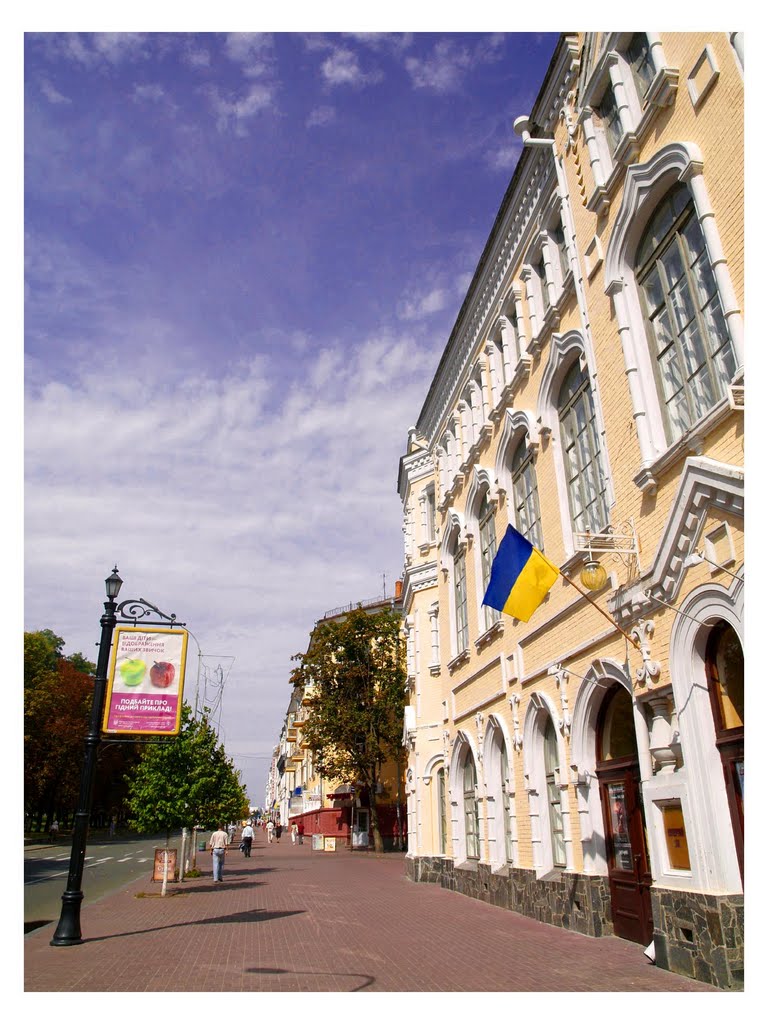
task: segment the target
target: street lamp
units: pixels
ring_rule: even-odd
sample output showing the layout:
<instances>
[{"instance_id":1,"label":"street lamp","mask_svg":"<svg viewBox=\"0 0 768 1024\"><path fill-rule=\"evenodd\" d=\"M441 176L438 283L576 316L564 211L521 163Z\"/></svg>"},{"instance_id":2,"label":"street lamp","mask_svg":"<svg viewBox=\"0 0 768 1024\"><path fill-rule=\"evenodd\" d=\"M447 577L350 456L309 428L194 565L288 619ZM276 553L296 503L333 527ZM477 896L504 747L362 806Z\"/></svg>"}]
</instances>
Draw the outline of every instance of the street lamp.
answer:
<instances>
[{"instance_id":1,"label":"street lamp","mask_svg":"<svg viewBox=\"0 0 768 1024\"><path fill-rule=\"evenodd\" d=\"M50 945L61 946L81 943L80 910L84 895L81 889L87 836L92 804L94 778L106 689L111 642L116 620L116 602L122 583L116 567L105 581L107 600L104 604L105 611L100 620L101 628L97 667L94 683L92 711L89 731L86 737L84 758L77 811L75 815L67 887L62 896L62 907L59 921Z\"/></svg>"}]
</instances>

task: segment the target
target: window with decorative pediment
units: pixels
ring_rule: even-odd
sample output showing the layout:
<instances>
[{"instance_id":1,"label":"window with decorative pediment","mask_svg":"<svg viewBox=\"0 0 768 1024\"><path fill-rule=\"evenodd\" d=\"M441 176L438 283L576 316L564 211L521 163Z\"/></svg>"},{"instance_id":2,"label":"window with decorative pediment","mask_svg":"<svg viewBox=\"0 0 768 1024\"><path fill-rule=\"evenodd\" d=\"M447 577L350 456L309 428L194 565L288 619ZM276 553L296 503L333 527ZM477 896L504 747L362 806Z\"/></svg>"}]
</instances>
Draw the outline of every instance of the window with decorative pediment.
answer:
<instances>
[{"instance_id":1,"label":"window with decorative pediment","mask_svg":"<svg viewBox=\"0 0 768 1024\"><path fill-rule=\"evenodd\" d=\"M477 776L474 759L471 752L467 750L462 776L463 784L463 798L465 831L466 853L468 859L479 859L479 844L480 834L479 811L477 796Z\"/></svg>"},{"instance_id":2,"label":"window with decorative pediment","mask_svg":"<svg viewBox=\"0 0 768 1024\"><path fill-rule=\"evenodd\" d=\"M484 491L478 511L478 519L480 550L480 560L482 587L482 593L484 594L490 581L491 569L496 552L497 544L494 513L494 509L488 500L488 492ZM501 613L493 608L483 605L484 626L487 630L500 619Z\"/></svg>"},{"instance_id":3,"label":"window with decorative pediment","mask_svg":"<svg viewBox=\"0 0 768 1024\"><path fill-rule=\"evenodd\" d=\"M453 556L453 580L456 648L458 654L467 650L469 646L467 600L466 555L465 549L462 545Z\"/></svg>"},{"instance_id":4,"label":"window with decorative pediment","mask_svg":"<svg viewBox=\"0 0 768 1024\"><path fill-rule=\"evenodd\" d=\"M526 537L537 548L543 551L543 541L541 527L541 518L533 452L524 436L517 446L512 457L511 466L512 474L512 502L516 529Z\"/></svg>"},{"instance_id":5,"label":"window with decorative pediment","mask_svg":"<svg viewBox=\"0 0 768 1024\"><path fill-rule=\"evenodd\" d=\"M635 257L636 279L640 289L648 339L669 443L675 441L724 397L737 365L733 344L725 321L715 278L687 185L681 184L671 190L660 203L646 228Z\"/></svg>"},{"instance_id":6,"label":"window with decorative pediment","mask_svg":"<svg viewBox=\"0 0 768 1024\"><path fill-rule=\"evenodd\" d=\"M609 524L607 475L604 469L600 437L597 426L594 399L587 372L577 360L568 372L561 387L557 404L560 427L562 452L573 530L580 533L588 532L599 533Z\"/></svg>"}]
</instances>

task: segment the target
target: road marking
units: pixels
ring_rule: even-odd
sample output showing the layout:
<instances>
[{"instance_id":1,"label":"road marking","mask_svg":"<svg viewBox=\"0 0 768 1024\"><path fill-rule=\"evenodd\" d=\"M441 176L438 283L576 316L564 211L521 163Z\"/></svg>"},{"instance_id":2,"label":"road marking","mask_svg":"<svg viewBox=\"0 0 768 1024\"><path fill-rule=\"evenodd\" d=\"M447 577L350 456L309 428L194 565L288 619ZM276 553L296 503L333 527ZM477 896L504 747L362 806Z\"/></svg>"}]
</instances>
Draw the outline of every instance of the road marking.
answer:
<instances>
[{"instance_id":1,"label":"road marking","mask_svg":"<svg viewBox=\"0 0 768 1024\"><path fill-rule=\"evenodd\" d=\"M133 855L129 855L119 860L118 859L117 863L124 863L131 860Z\"/></svg>"}]
</instances>

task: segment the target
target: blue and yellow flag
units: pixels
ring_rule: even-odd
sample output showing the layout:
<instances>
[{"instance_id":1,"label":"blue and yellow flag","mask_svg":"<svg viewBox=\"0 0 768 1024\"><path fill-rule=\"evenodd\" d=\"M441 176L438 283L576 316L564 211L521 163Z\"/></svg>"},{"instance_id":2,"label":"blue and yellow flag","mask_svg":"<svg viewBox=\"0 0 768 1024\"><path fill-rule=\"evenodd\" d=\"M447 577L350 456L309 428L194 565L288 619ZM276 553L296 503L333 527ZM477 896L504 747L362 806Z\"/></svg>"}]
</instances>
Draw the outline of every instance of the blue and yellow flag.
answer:
<instances>
[{"instance_id":1,"label":"blue and yellow flag","mask_svg":"<svg viewBox=\"0 0 768 1024\"><path fill-rule=\"evenodd\" d=\"M520 533L509 525L492 563L490 580L482 603L525 622L529 621L560 574L558 569Z\"/></svg>"}]
</instances>

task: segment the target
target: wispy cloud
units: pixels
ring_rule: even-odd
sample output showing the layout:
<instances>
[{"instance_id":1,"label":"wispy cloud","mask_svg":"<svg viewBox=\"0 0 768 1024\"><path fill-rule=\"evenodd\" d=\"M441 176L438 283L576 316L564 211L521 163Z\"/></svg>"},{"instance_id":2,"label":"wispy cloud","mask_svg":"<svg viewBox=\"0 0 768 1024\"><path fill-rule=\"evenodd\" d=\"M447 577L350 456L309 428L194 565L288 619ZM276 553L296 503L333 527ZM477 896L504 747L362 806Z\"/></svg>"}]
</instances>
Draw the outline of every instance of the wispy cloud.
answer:
<instances>
[{"instance_id":1,"label":"wispy cloud","mask_svg":"<svg viewBox=\"0 0 768 1024\"><path fill-rule=\"evenodd\" d=\"M226 36L225 45L225 51L230 60L239 65L244 75L249 78L258 78L272 74L274 67L274 43L271 35L259 33L232 33Z\"/></svg>"},{"instance_id":2,"label":"wispy cloud","mask_svg":"<svg viewBox=\"0 0 768 1024\"><path fill-rule=\"evenodd\" d=\"M447 38L438 40L431 53L422 58L414 57L406 57L405 66L415 88L427 90L439 94L446 94L459 92L463 86L465 78L472 68L480 64L492 62L499 59L503 40L500 35L480 37L472 46Z\"/></svg>"},{"instance_id":3,"label":"wispy cloud","mask_svg":"<svg viewBox=\"0 0 768 1024\"><path fill-rule=\"evenodd\" d=\"M322 127L335 121L337 116L335 108L327 105L322 105L312 110L308 116L306 122L307 127Z\"/></svg>"},{"instance_id":4,"label":"wispy cloud","mask_svg":"<svg viewBox=\"0 0 768 1024\"><path fill-rule=\"evenodd\" d=\"M446 308L450 297L442 287L435 287L425 293L409 296L401 302L398 308L399 318L404 321L418 321L423 320Z\"/></svg>"},{"instance_id":5,"label":"wispy cloud","mask_svg":"<svg viewBox=\"0 0 768 1024\"><path fill-rule=\"evenodd\" d=\"M87 34L77 33L53 33L40 37L48 49L73 62L89 69L119 65L128 61L145 58L150 54L146 36L140 33L112 32Z\"/></svg>"},{"instance_id":6,"label":"wispy cloud","mask_svg":"<svg viewBox=\"0 0 768 1024\"><path fill-rule=\"evenodd\" d=\"M59 92L51 83L43 79L40 83L40 91L50 102L56 105L61 104L70 104L72 100Z\"/></svg>"},{"instance_id":7,"label":"wispy cloud","mask_svg":"<svg viewBox=\"0 0 768 1024\"><path fill-rule=\"evenodd\" d=\"M357 55L354 51L344 48L337 48L323 62L321 66L321 72L324 82L330 87L346 85L360 87L376 83L382 80L384 73L377 69L366 72L361 68Z\"/></svg>"},{"instance_id":8,"label":"wispy cloud","mask_svg":"<svg viewBox=\"0 0 768 1024\"><path fill-rule=\"evenodd\" d=\"M209 100L217 121L217 127L220 132L232 131L240 137L249 134L251 120L258 114L273 109L275 104L275 91L272 85L264 83L255 83L239 95L224 96L217 88L213 87L207 90Z\"/></svg>"}]
</instances>

